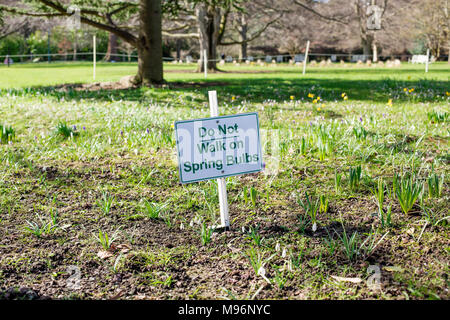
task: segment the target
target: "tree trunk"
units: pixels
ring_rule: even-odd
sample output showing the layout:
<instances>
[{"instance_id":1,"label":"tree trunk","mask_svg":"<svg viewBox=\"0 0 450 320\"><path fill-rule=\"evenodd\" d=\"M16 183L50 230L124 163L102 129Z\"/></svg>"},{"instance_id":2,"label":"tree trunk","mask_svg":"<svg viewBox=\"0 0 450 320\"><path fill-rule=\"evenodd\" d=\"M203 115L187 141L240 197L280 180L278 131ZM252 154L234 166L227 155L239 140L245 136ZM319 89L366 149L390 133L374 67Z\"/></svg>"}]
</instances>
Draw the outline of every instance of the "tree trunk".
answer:
<instances>
[{"instance_id":1,"label":"tree trunk","mask_svg":"<svg viewBox=\"0 0 450 320\"><path fill-rule=\"evenodd\" d=\"M177 39L176 42L176 61L178 62L181 58L181 48L182 42L181 44L181 39Z\"/></svg>"},{"instance_id":2,"label":"tree trunk","mask_svg":"<svg viewBox=\"0 0 450 320\"><path fill-rule=\"evenodd\" d=\"M109 33L108 44L108 46L106 54L104 58L105 61L109 61L109 62L118 60L117 59L117 37L115 34L111 33Z\"/></svg>"},{"instance_id":3,"label":"tree trunk","mask_svg":"<svg viewBox=\"0 0 450 320\"><path fill-rule=\"evenodd\" d=\"M365 57L365 59L366 61L371 54L372 47L374 43L373 35L369 34L364 35L366 36L362 36L361 40L362 40L363 54Z\"/></svg>"},{"instance_id":4,"label":"tree trunk","mask_svg":"<svg viewBox=\"0 0 450 320\"><path fill-rule=\"evenodd\" d=\"M246 60L247 58L247 52L248 46L247 42L245 42L241 44L240 57L238 57L242 60Z\"/></svg>"},{"instance_id":5,"label":"tree trunk","mask_svg":"<svg viewBox=\"0 0 450 320\"><path fill-rule=\"evenodd\" d=\"M139 34L137 42L138 58L138 73L135 78L135 83L147 86L154 84L159 84L164 82L163 77L162 42L162 23L161 0L140 0L140 23Z\"/></svg>"},{"instance_id":6,"label":"tree trunk","mask_svg":"<svg viewBox=\"0 0 450 320\"><path fill-rule=\"evenodd\" d=\"M241 14L240 21L239 33L241 45L240 56L239 58L242 60L247 58L247 50L248 46L247 39L248 25L245 14Z\"/></svg>"},{"instance_id":7,"label":"tree trunk","mask_svg":"<svg viewBox=\"0 0 450 320\"><path fill-rule=\"evenodd\" d=\"M217 46L219 38L220 29L221 11L219 8L205 4L200 4L196 10L196 14L198 22L200 51L200 58L198 64L197 72L204 72L204 50L206 50L208 59L207 66L208 70L215 71L217 70Z\"/></svg>"}]
</instances>

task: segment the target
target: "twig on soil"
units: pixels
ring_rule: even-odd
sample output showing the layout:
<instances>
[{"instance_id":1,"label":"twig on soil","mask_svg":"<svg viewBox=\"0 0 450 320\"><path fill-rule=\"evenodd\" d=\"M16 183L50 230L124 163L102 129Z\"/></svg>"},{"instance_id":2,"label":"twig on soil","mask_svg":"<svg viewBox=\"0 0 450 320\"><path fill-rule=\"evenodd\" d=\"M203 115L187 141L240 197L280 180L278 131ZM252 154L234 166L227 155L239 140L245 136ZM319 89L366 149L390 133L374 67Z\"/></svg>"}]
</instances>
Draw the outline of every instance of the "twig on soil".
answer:
<instances>
[{"instance_id":1,"label":"twig on soil","mask_svg":"<svg viewBox=\"0 0 450 320\"><path fill-rule=\"evenodd\" d=\"M266 285L264 283L255 293L251 298L250 300L254 300L256 297L260 292Z\"/></svg>"}]
</instances>

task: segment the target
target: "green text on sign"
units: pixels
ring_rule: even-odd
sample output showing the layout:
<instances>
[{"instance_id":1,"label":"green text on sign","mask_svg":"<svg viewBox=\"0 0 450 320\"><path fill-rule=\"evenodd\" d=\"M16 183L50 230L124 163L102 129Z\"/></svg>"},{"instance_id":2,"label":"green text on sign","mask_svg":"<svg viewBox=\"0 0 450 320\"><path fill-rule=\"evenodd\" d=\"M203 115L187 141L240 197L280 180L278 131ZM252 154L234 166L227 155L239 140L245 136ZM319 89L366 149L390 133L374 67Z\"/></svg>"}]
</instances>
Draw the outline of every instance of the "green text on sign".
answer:
<instances>
[{"instance_id":1,"label":"green text on sign","mask_svg":"<svg viewBox=\"0 0 450 320\"><path fill-rule=\"evenodd\" d=\"M181 121L175 123L180 179L182 183L187 183L262 171L262 160L259 129L259 122L257 112L236 115Z\"/></svg>"}]
</instances>

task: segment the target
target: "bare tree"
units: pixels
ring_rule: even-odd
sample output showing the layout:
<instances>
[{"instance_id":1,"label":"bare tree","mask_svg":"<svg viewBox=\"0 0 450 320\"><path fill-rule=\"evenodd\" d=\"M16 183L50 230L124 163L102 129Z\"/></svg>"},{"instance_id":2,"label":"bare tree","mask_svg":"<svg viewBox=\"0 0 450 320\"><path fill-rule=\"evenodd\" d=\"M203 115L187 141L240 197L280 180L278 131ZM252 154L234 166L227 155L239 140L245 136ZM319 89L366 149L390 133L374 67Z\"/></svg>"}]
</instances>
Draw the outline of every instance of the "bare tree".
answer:
<instances>
[{"instance_id":1,"label":"bare tree","mask_svg":"<svg viewBox=\"0 0 450 320\"><path fill-rule=\"evenodd\" d=\"M447 49L449 53L448 60L450 64L450 18L449 14L450 10L450 0L422 0L421 6L416 6L412 16L415 22L420 36L424 39L427 46L435 57L441 56L443 49Z\"/></svg>"},{"instance_id":2,"label":"bare tree","mask_svg":"<svg viewBox=\"0 0 450 320\"><path fill-rule=\"evenodd\" d=\"M241 39L236 40L232 37L225 36L228 29L229 21L232 16L241 17L246 14L246 12L241 0L184 0L179 14L175 18L168 22L163 31L163 35L178 38L194 38L199 40L200 56L197 71L201 72L204 71L204 61L205 57L204 52L206 52L207 62L207 68L212 71L217 70L217 49L219 45L244 45L244 47L251 41L259 37L267 28L273 22L269 21L261 26L249 36L248 29L242 29L247 23L241 19L241 31L240 33Z\"/></svg>"},{"instance_id":3,"label":"bare tree","mask_svg":"<svg viewBox=\"0 0 450 320\"><path fill-rule=\"evenodd\" d=\"M241 10L236 10L229 15L228 22L230 26L219 44L225 46L236 45L240 46L239 58L244 60L247 56L248 47L249 43L257 39L272 25L281 19L283 15L283 11L278 9L276 5L274 5L273 1L263 0L254 0L256 1L247 2L242 4Z\"/></svg>"},{"instance_id":4,"label":"bare tree","mask_svg":"<svg viewBox=\"0 0 450 320\"><path fill-rule=\"evenodd\" d=\"M26 24L27 20L25 17L16 18L6 17L3 11L0 6L0 39L4 38L15 33L22 31ZM10 5L14 2L10 1L5 1L5 5Z\"/></svg>"}]
</instances>

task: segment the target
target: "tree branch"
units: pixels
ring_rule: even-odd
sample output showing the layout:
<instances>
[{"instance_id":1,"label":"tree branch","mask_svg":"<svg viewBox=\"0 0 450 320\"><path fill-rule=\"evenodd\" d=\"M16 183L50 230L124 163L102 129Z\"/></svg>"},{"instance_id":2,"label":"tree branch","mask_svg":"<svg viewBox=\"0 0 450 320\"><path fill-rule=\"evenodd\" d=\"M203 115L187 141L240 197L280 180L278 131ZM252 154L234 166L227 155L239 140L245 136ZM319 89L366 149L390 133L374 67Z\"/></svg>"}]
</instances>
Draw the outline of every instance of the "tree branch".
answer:
<instances>
[{"instance_id":1,"label":"tree branch","mask_svg":"<svg viewBox=\"0 0 450 320\"><path fill-rule=\"evenodd\" d=\"M137 38L132 34L122 29L92 20L82 16L81 15L80 20L83 23L102 30L115 34L132 45L137 46ZM38 0L38 1L60 13L60 15L65 15L69 16L70 15L67 11L67 9L62 6L59 2L55 3L53 1L45 0ZM99 16L104 19L106 17Z\"/></svg>"},{"instance_id":2,"label":"tree branch","mask_svg":"<svg viewBox=\"0 0 450 320\"><path fill-rule=\"evenodd\" d=\"M252 36L249 38L243 41L222 42L218 43L221 45L227 46L232 45L242 44L250 42L254 40L260 36L269 26L277 22L283 15L282 13L280 16L266 24L266 25Z\"/></svg>"},{"instance_id":3,"label":"tree branch","mask_svg":"<svg viewBox=\"0 0 450 320\"><path fill-rule=\"evenodd\" d=\"M198 38L201 36L197 33L180 33L174 34L163 31L162 34L163 36L177 38Z\"/></svg>"},{"instance_id":4,"label":"tree branch","mask_svg":"<svg viewBox=\"0 0 450 320\"><path fill-rule=\"evenodd\" d=\"M21 24L17 27L14 29L9 31L2 35L0 35L0 40L9 36L10 35L15 33L21 29L25 24L26 23L23 23Z\"/></svg>"},{"instance_id":5,"label":"tree branch","mask_svg":"<svg viewBox=\"0 0 450 320\"><path fill-rule=\"evenodd\" d=\"M348 24L348 22L343 20L331 17L325 16L318 12L302 2L298 0L293 0L294 3L308 11L314 14L323 19L327 20L332 21L343 24Z\"/></svg>"},{"instance_id":6,"label":"tree branch","mask_svg":"<svg viewBox=\"0 0 450 320\"><path fill-rule=\"evenodd\" d=\"M44 13L46 12L36 13L23 10L20 10L2 5L0 5L0 9L6 12L13 14L28 16L35 17L54 17L63 16L67 14L57 13Z\"/></svg>"}]
</instances>

